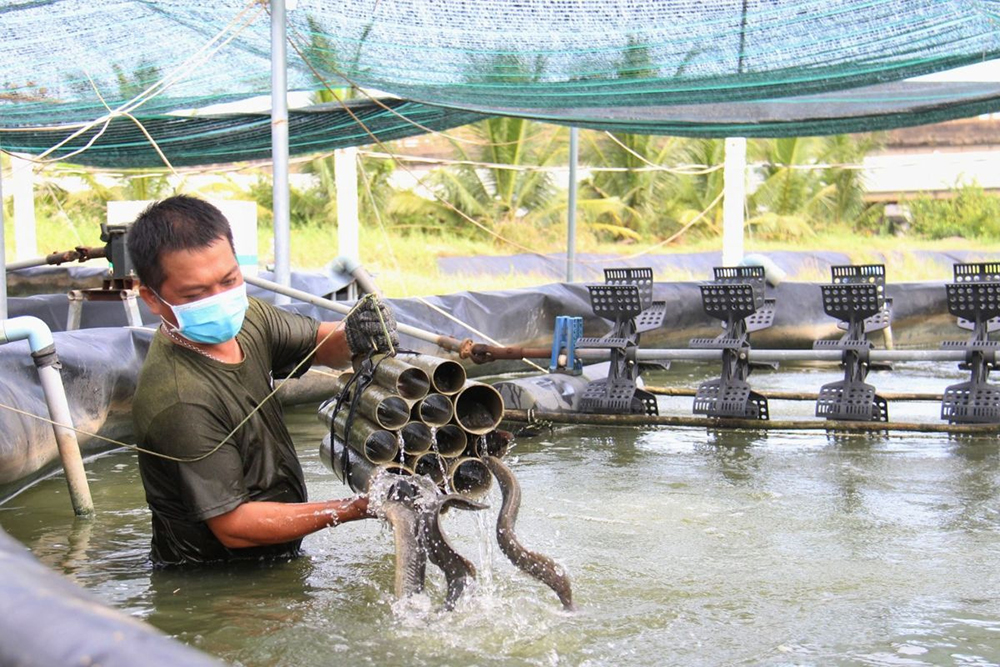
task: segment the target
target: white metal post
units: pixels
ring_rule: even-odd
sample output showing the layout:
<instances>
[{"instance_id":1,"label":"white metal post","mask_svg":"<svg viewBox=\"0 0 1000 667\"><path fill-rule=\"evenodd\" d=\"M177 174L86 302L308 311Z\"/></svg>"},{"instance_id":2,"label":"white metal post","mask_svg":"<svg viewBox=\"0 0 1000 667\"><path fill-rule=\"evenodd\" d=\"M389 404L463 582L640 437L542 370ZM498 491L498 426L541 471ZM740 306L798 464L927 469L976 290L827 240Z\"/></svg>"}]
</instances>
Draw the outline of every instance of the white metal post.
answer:
<instances>
[{"instance_id":1,"label":"white metal post","mask_svg":"<svg viewBox=\"0 0 1000 667\"><path fill-rule=\"evenodd\" d=\"M566 283L573 283L575 276L576 234L576 208L578 187L577 178L578 156L578 128L570 127L569 160L569 190L567 212L567 252Z\"/></svg>"},{"instance_id":2,"label":"white metal post","mask_svg":"<svg viewBox=\"0 0 1000 667\"><path fill-rule=\"evenodd\" d=\"M8 318L7 295L5 242L4 235L6 222L3 204L3 183L2 154L0 154L0 267L3 271L3 279L0 283L0 320L4 320Z\"/></svg>"},{"instance_id":3,"label":"white metal post","mask_svg":"<svg viewBox=\"0 0 1000 667\"><path fill-rule=\"evenodd\" d=\"M271 121L273 180L273 204L275 275L276 283L290 287L290 225L288 144L289 138L287 99L286 44L286 13L284 0L271 0ZM282 305L289 303L290 299L283 295L275 295L275 303Z\"/></svg>"},{"instance_id":4,"label":"white metal post","mask_svg":"<svg viewBox=\"0 0 1000 667\"><path fill-rule=\"evenodd\" d=\"M744 256L744 217L746 190L746 138L726 138L725 143L722 260L723 266L736 266Z\"/></svg>"},{"instance_id":5,"label":"white metal post","mask_svg":"<svg viewBox=\"0 0 1000 667\"><path fill-rule=\"evenodd\" d=\"M338 252L340 257L360 262L359 236L359 209L357 159L357 148L351 147L336 150L334 154L335 170L335 182L337 201L337 230Z\"/></svg>"},{"instance_id":6,"label":"white metal post","mask_svg":"<svg viewBox=\"0 0 1000 667\"><path fill-rule=\"evenodd\" d=\"M22 260L33 258L37 256L36 224L34 200L34 166L32 162L12 154L10 154L12 172L11 185L14 207L14 223L15 259Z\"/></svg>"}]
</instances>

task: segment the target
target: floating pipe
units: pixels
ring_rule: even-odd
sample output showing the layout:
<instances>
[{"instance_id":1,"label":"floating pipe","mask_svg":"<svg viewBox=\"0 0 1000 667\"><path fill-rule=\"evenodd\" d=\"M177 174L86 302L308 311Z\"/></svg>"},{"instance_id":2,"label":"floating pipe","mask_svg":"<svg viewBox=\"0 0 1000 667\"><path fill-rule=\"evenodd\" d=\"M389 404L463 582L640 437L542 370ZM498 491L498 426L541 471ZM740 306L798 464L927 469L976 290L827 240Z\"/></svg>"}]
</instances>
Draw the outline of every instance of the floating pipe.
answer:
<instances>
[{"instance_id":1,"label":"floating pipe","mask_svg":"<svg viewBox=\"0 0 1000 667\"><path fill-rule=\"evenodd\" d=\"M467 433L460 426L453 424L448 424L436 429L435 437L436 449L441 456L448 457L455 457L459 456L464 452L467 445L468 439Z\"/></svg>"},{"instance_id":2,"label":"floating pipe","mask_svg":"<svg viewBox=\"0 0 1000 667\"><path fill-rule=\"evenodd\" d=\"M406 400L379 385L371 384L361 392L357 407L357 411L380 427L387 430L397 430L410 420L410 405ZM333 390L336 394L341 393L353 374L348 372L342 374L334 381ZM336 404L336 397L329 400L320 407L320 411L331 411ZM341 408L342 412L347 410L348 402L345 400Z\"/></svg>"},{"instance_id":3,"label":"floating pipe","mask_svg":"<svg viewBox=\"0 0 1000 667\"><path fill-rule=\"evenodd\" d=\"M376 363L373 375L375 382L402 397L411 400L418 400L427 395L430 387L430 380L425 371L392 357L385 357Z\"/></svg>"},{"instance_id":4,"label":"floating pipe","mask_svg":"<svg viewBox=\"0 0 1000 667\"><path fill-rule=\"evenodd\" d=\"M51 253L45 256L7 263L5 267L7 272L39 266L56 265L76 261L83 263L91 259L102 258L106 257L106 245L97 247L78 247L72 250Z\"/></svg>"},{"instance_id":5,"label":"floating pipe","mask_svg":"<svg viewBox=\"0 0 1000 667\"><path fill-rule=\"evenodd\" d=\"M478 498L485 494L490 488L492 484L492 476L488 468L481 459L470 457L462 457L452 461L448 467L447 476L451 487L455 492L470 498Z\"/></svg>"},{"instance_id":6,"label":"floating pipe","mask_svg":"<svg viewBox=\"0 0 1000 667\"><path fill-rule=\"evenodd\" d=\"M430 427L439 427L448 424L452 419L455 410L454 405L448 396L441 394L430 394L413 404L411 416L414 420L418 420Z\"/></svg>"},{"instance_id":7,"label":"floating pipe","mask_svg":"<svg viewBox=\"0 0 1000 667\"><path fill-rule=\"evenodd\" d=\"M338 437L345 440L349 447L360 453L373 464L382 464L387 463L395 459L398 453L398 438L395 433L379 428L362 416L356 415L351 424L351 430L349 434L345 434L348 411L342 409L337 415L333 430Z\"/></svg>"},{"instance_id":8,"label":"floating pipe","mask_svg":"<svg viewBox=\"0 0 1000 667\"><path fill-rule=\"evenodd\" d=\"M504 410L503 400L499 392L492 386L480 383L467 383L465 387L454 396L455 418L458 424L464 429L472 434L483 435L495 429L502 419Z\"/></svg>"},{"instance_id":9,"label":"floating pipe","mask_svg":"<svg viewBox=\"0 0 1000 667\"><path fill-rule=\"evenodd\" d=\"M432 388L440 394L451 395L460 391L467 381L467 375L464 367L456 361L438 358L430 355L416 354L407 354L397 358L425 371L430 378Z\"/></svg>"},{"instance_id":10,"label":"floating pipe","mask_svg":"<svg viewBox=\"0 0 1000 667\"><path fill-rule=\"evenodd\" d=\"M440 485L444 482L447 465L444 458L435 452L426 452L406 457L406 465L413 470L416 475L424 475L430 478L435 484Z\"/></svg>"},{"instance_id":11,"label":"floating pipe","mask_svg":"<svg viewBox=\"0 0 1000 667\"><path fill-rule=\"evenodd\" d=\"M53 338L48 326L37 317L23 316L0 321L0 344L27 339L38 373L40 382L53 426L57 446L69 489L71 500L76 515L83 516L93 514L94 508L80 450L61 376Z\"/></svg>"},{"instance_id":12,"label":"floating pipe","mask_svg":"<svg viewBox=\"0 0 1000 667\"><path fill-rule=\"evenodd\" d=\"M844 357L841 349L757 349L751 348L747 353L747 360L760 363L814 361L840 363ZM936 350L932 349L873 349L868 352L871 362L893 362L922 361L963 363L966 359L965 350L945 349ZM468 355L478 364L503 359L551 359L551 348L503 347L473 344ZM640 361L693 361L716 362L722 359L722 350L685 348L665 349L650 349L637 349L636 358ZM576 356L586 362L606 361L610 358L607 350L595 349L576 349Z\"/></svg>"},{"instance_id":13,"label":"floating pipe","mask_svg":"<svg viewBox=\"0 0 1000 667\"><path fill-rule=\"evenodd\" d=\"M402 447L405 453L410 454L417 454L429 451L434 442L434 437L430 428L422 422L418 421L409 421L400 430L400 436L403 442Z\"/></svg>"},{"instance_id":14,"label":"floating pipe","mask_svg":"<svg viewBox=\"0 0 1000 667\"><path fill-rule=\"evenodd\" d=\"M270 291L344 315L350 312L351 306L317 296L304 291L288 287L256 276L244 275L245 282ZM438 334L400 323L397 323L397 332L437 345L446 350L457 352L467 349L472 345L471 340L461 341L452 337Z\"/></svg>"}]
</instances>

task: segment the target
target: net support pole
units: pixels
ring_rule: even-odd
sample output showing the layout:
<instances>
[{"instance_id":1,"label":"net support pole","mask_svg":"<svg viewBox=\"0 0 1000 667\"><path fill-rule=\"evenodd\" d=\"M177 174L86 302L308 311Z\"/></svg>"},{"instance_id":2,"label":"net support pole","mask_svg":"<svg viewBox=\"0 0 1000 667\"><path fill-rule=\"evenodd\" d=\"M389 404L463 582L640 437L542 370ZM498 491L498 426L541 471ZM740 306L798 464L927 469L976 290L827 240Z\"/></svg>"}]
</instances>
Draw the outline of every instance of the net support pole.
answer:
<instances>
[{"instance_id":1,"label":"net support pole","mask_svg":"<svg viewBox=\"0 0 1000 667\"><path fill-rule=\"evenodd\" d=\"M725 138L724 190L723 213L722 266L737 266L744 255L744 217L746 190L746 138Z\"/></svg>"},{"instance_id":2,"label":"net support pole","mask_svg":"<svg viewBox=\"0 0 1000 667\"><path fill-rule=\"evenodd\" d=\"M357 150L354 146L334 151L337 216L337 239L339 256L360 263L359 235L359 207L357 163Z\"/></svg>"},{"instance_id":3,"label":"net support pole","mask_svg":"<svg viewBox=\"0 0 1000 667\"><path fill-rule=\"evenodd\" d=\"M34 167L33 162L12 154L10 156L12 172L11 183L11 193L13 197L15 253L16 259L21 260L32 258L38 255L37 247L36 222L34 199Z\"/></svg>"},{"instance_id":4,"label":"net support pole","mask_svg":"<svg viewBox=\"0 0 1000 667\"><path fill-rule=\"evenodd\" d=\"M0 159L0 266L3 270L3 278L0 282L0 320L6 320L8 316L7 299L6 262L4 233L5 227L5 217L3 203L3 178L2 159Z\"/></svg>"},{"instance_id":5,"label":"net support pole","mask_svg":"<svg viewBox=\"0 0 1000 667\"><path fill-rule=\"evenodd\" d=\"M276 283L290 287L290 238L289 151L288 146L289 138L287 98L286 13L285 0L270 0L271 16L271 125L273 180L274 272ZM276 294L275 303L282 306L291 301L286 295Z\"/></svg>"},{"instance_id":6,"label":"net support pole","mask_svg":"<svg viewBox=\"0 0 1000 667\"><path fill-rule=\"evenodd\" d=\"M578 187L577 169L578 165L578 128L570 127L569 154L569 173L567 215L567 252L566 283L574 283L575 273L576 239L576 207Z\"/></svg>"}]
</instances>

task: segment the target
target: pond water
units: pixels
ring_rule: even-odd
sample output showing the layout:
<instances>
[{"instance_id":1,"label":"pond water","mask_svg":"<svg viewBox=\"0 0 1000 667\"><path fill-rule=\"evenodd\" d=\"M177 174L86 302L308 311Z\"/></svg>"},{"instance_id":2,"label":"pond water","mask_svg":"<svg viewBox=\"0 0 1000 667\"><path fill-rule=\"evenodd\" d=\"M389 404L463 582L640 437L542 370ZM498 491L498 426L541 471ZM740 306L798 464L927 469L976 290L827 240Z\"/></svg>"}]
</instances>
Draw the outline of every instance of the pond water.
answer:
<instances>
[{"instance_id":1,"label":"pond water","mask_svg":"<svg viewBox=\"0 0 1000 667\"><path fill-rule=\"evenodd\" d=\"M498 551L490 529L500 497L494 488L485 513L450 512L443 524L458 548L480 568L479 587L452 612L441 611L444 581L431 567L428 596L401 606L392 599L393 547L390 532L373 520L321 532L305 539L306 556L289 563L157 572L148 566L149 520L133 453L116 453L87 463L98 517L90 521L73 520L63 478L47 479L0 507L0 525L46 564L73 579L105 602L227 662L247 666L352 664L369 665L983 665L1000 663L1000 458L996 437L950 437L935 433L832 437L820 432L707 432L701 429L568 427L518 439L508 461L522 484L523 502L517 529L524 544L555 558L570 572L579 611L563 612L553 593L513 568ZM325 431L311 408L287 412L313 499L345 496L347 491L319 461L318 445ZM966 376L950 367L911 364L869 380L887 391L935 391ZM827 369L800 369L754 375L751 383L759 388L813 390L839 375ZM678 366L648 382L692 386L707 372ZM890 418L936 418L938 405L890 406ZM812 404L771 403L773 419L811 414ZM691 399L671 399L662 405L688 415Z\"/></svg>"}]
</instances>

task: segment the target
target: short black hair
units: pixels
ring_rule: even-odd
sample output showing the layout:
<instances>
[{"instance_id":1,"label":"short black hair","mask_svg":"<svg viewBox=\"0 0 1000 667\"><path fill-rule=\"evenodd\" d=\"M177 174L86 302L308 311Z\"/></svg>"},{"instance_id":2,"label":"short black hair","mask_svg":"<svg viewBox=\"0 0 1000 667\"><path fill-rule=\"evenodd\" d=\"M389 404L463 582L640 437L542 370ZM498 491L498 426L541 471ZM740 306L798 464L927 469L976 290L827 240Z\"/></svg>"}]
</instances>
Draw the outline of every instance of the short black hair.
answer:
<instances>
[{"instance_id":1,"label":"short black hair","mask_svg":"<svg viewBox=\"0 0 1000 667\"><path fill-rule=\"evenodd\" d=\"M218 208L206 201L187 195L177 195L152 204L138 216L128 232L127 247L133 265L141 283L158 292L166 278L160 261L161 253L183 250L193 250L207 247L224 237L235 252L232 232L228 221Z\"/></svg>"}]
</instances>

